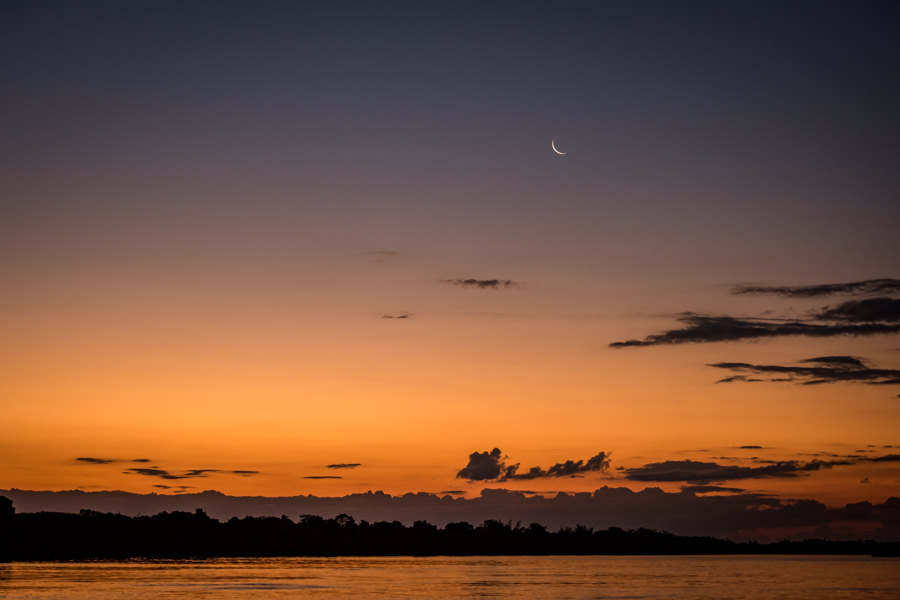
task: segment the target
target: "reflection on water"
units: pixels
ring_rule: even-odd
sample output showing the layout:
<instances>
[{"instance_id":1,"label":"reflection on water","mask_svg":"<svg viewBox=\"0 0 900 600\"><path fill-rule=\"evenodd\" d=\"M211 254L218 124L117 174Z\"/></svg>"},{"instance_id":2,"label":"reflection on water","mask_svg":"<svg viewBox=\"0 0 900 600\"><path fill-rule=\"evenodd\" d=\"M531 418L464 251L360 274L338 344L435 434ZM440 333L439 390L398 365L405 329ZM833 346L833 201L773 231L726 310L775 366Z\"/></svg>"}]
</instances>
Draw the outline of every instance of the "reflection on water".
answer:
<instances>
[{"instance_id":1,"label":"reflection on water","mask_svg":"<svg viewBox=\"0 0 900 600\"><path fill-rule=\"evenodd\" d=\"M752 599L813 598L817 600L860 599L894 599L900 596L900 559L853 557L745 557L454 557L221 559L198 561L155 561L0 564L0 597L14 599L51 599L100 600L124 598L146 599L245 598L277 599L304 597L326 599L358 597L427 598L606 599L651 599L674 598L711 599Z\"/></svg>"}]
</instances>

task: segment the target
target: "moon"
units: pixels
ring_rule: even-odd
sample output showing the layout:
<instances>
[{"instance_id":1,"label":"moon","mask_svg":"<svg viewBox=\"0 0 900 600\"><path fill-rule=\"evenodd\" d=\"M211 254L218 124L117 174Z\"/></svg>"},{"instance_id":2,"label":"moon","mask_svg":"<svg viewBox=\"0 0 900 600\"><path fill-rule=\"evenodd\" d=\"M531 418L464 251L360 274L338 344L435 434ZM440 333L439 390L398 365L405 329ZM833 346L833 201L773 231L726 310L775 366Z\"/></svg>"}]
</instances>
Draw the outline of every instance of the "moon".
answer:
<instances>
[{"instance_id":1,"label":"moon","mask_svg":"<svg viewBox=\"0 0 900 600\"><path fill-rule=\"evenodd\" d=\"M551 140L551 147L555 153L557 153L559 155L564 155L567 153L559 151L555 146L555 140Z\"/></svg>"}]
</instances>

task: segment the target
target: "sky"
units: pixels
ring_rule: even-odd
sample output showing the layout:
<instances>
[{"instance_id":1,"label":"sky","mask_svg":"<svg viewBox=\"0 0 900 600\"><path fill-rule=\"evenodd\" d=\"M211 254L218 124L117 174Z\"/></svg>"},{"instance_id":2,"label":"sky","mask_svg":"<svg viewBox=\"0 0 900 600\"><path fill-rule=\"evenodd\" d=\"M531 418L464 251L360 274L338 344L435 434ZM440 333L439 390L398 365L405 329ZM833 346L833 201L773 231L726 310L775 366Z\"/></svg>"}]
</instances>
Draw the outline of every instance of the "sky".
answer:
<instances>
[{"instance_id":1,"label":"sky","mask_svg":"<svg viewBox=\"0 0 900 600\"><path fill-rule=\"evenodd\" d=\"M486 487L549 494L591 491L604 486L693 494L816 500L830 506L900 497L900 118L900 6L889 2L104 2L7 1L0 10L0 131L0 488L178 493L208 490L259 496L432 493L474 498Z\"/></svg>"}]
</instances>

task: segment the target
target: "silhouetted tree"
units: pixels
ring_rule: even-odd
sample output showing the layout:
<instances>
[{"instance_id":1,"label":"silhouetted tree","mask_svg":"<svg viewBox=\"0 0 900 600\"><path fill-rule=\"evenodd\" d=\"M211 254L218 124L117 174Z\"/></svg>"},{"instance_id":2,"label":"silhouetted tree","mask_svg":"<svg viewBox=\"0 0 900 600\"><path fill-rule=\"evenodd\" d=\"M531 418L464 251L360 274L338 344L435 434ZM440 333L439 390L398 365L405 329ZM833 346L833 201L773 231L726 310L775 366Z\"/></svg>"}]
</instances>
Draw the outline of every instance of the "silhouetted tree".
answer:
<instances>
[{"instance_id":1,"label":"silhouetted tree","mask_svg":"<svg viewBox=\"0 0 900 600\"><path fill-rule=\"evenodd\" d=\"M489 519L476 528L467 522L449 523L442 529L421 519L408 527L397 521L368 523L343 514L329 520L315 515L301 515L296 523L285 516L232 518L224 523L210 517L202 510L165 512L150 516L132 517L86 510L76 513L16 513L8 499L0 497L0 560L54 560L121 559L138 557L191 558L226 556L314 556L560 554L865 554L897 555L900 542L832 542L821 540L769 544L739 543L706 537L683 537L650 529L624 530L617 528L596 531L581 525L552 532L536 522L526 527Z\"/></svg>"}]
</instances>

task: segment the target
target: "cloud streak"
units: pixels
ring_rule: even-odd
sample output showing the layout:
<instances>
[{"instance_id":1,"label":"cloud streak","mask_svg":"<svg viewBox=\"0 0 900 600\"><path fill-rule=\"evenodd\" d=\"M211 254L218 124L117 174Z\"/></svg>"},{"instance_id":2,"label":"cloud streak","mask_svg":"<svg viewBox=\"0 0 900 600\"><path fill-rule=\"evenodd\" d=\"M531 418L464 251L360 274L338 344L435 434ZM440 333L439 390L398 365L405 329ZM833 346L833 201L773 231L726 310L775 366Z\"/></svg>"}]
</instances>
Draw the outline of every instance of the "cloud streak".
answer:
<instances>
[{"instance_id":1,"label":"cloud streak","mask_svg":"<svg viewBox=\"0 0 900 600\"><path fill-rule=\"evenodd\" d=\"M778 461L758 467L739 466L689 460L669 460L626 469L625 478L632 481L653 482L685 482L693 484L708 484L726 481L767 478L792 478L811 472L830 468L834 466L856 464L854 460L842 460L826 461L814 460L806 463L794 460Z\"/></svg>"},{"instance_id":2,"label":"cloud streak","mask_svg":"<svg viewBox=\"0 0 900 600\"><path fill-rule=\"evenodd\" d=\"M641 340L636 339L611 343L609 347L618 348L649 346L748 340L792 336L822 337L849 336L860 336L900 332L900 324L882 323L821 323L797 320L776 320L741 318L726 316L709 316L690 313L677 318L678 322L685 323L685 327L650 335Z\"/></svg>"},{"instance_id":3,"label":"cloud streak","mask_svg":"<svg viewBox=\"0 0 900 600\"><path fill-rule=\"evenodd\" d=\"M110 464L116 462L116 459L112 459L92 457L78 457L74 460L81 462L89 464L100 465Z\"/></svg>"},{"instance_id":4,"label":"cloud streak","mask_svg":"<svg viewBox=\"0 0 900 600\"><path fill-rule=\"evenodd\" d=\"M455 279L442 279L441 282L462 287L478 289L497 289L513 287L519 285L517 282L507 279L486 279L464 278L459 278Z\"/></svg>"},{"instance_id":5,"label":"cloud streak","mask_svg":"<svg viewBox=\"0 0 900 600\"><path fill-rule=\"evenodd\" d=\"M457 478L473 481L498 481L531 480L543 478L570 477L578 477L588 473L608 471L610 462L609 453L605 452L600 452L586 461L580 460L568 460L562 463L557 463L545 470L538 466L532 467L526 472L519 473L520 464L507 464L507 458L498 447L488 451L470 453L468 464L457 472Z\"/></svg>"},{"instance_id":6,"label":"cloud streak","mask_svg":"<svg viewBox=\"0 0 900 600\"><path fill-rule=\"evenodd\" d=\"M191 469L187 470L182 473L173 473L168 470L155 467L132 467L124 471L125 474L132 474L150 477L158 477L165 480L175 480L197 478L205 478L211 473L231 474L243 477L249 477L259 474L259 471L251 470L231 470L209 469Z\"/></svg>"},{"instance_id":7,"label":"cloud streak","mask_svg":"<svg viewBox=\"0 0 900 600\"><path fill-rule=\"evenodd\" d=\"M731 293L738 295L766 294L787 297L810 298L835 295L862 295L881 294L876 297L846 301L811 312L806 318L762 318L699 314L691 312L682 313L677 319L683 326L647 336L643 338L610 343L613 348L748 340L794 336L817 338L841 336L865 336L900 332L900 299L890 295L900 293L900 279L874 279L848 283L807 286L736 286Z\"/></svg>"},{"instance_id":8,"label":"cloud streak","mask_svg":"<svg viewBox=\"0 0 900 600\"><path fill-rule=\"evenodd\" d=\"M833 307L827 307L815 315L818 320L858 323L893 322L900 322L900 299L885 297L877 297L861 300L848 301Z\"/></svg>"},{"instance_id":9,"label":"cloud streak","mask_svg":"<svg viewBox=\"0 0 900 600\"><path fill-rule=\"evenodd\" d=\"M879 369L871 367L862 359L854 356L824 356L804 360L796 365L762 365L738 362L723 362L710 364L711 367L729 370L738 374L718 380L719 383L745 382L796 382L806 385L810 385L839 382L852 382L873 385L900 385L900 370L888 369Z\"/></svg>"},{"instance_id":10,"label":"cloud streak","mask_svg":"<svg viewBox=\"0 0 900 600\"><path fill-rule=\"evenodd\" d=\"M738 295L774 295L786 297L817 297L835 295L858 295L884 293L895 293L900 292L900 280L884 278L859 281L855 282L801 286L762 286L740 285L733 288L732 293Z\"/></svg>"},{"instance_id":11,"label":"cloud streak","mask_svg":"<svg viewBox=\"0 0 900 600\"><path fill-rule=\"evenodd\" d=\"M714 489L709 485L728 481L773 478L792 478L805 476L811 473L841 466L847 466L870 463L900 462L900 454L889 454L880 456L843 456L828 460L815 459L807 462L795 460L773 461L756 461L759 466L723 465L718 463L689 460L670 460L648 464L623 470L625 480L648 482L683 482L691 485L681 489L692 492L719 491L742 492L736 488L724 488Z\"/></svg>"}]
</instances>

